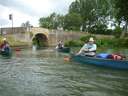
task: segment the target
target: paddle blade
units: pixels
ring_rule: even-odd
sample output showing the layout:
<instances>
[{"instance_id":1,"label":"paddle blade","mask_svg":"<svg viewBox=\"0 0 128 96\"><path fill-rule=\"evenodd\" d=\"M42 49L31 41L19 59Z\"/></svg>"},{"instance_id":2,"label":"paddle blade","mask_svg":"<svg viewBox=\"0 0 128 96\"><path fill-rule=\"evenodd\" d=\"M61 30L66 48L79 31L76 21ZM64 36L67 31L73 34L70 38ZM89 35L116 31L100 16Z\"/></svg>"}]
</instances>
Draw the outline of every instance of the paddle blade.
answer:
<instances>
[{"instance_id":1,"label":"paddle blade","mask_svg":"<svg viewBox=\"0 0 128 96\"><path fill-rule=\"evenodd\" d=\"M64 57L64 61L70 61L70 57L69 56L65 56L67 57Z\"/></svg>"},{"instance_id":2,"label":"paddle blade","mask_svg":"<svg viewBox=\"0 0 128 96\"><path fill-rule=\"evenodd\" d=\"M16 48L15 51L21 51L21 49L20 48Z\"/></svg>"}]
</instances>

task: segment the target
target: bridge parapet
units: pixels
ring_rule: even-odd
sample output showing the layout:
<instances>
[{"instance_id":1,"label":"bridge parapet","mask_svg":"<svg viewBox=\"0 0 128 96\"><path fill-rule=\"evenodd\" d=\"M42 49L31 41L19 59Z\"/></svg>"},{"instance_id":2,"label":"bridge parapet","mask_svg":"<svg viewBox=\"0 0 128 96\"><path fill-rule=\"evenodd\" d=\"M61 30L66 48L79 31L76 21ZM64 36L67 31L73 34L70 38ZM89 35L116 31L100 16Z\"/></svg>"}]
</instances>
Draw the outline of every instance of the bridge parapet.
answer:
<instances>
[{"instance_id":1,"label":"bridge parapet","mask_svg":"<svg viewBox=\"0 0 128 96\"><path fill-rule=\"evenodd\" d=\"M34 27L31 29L31 31L33 35L32 39L33 38L35 38L33 37L37 34L44 34L48 39L49 37L49 30L44 28Z\"/></svg>"}]
</instances>

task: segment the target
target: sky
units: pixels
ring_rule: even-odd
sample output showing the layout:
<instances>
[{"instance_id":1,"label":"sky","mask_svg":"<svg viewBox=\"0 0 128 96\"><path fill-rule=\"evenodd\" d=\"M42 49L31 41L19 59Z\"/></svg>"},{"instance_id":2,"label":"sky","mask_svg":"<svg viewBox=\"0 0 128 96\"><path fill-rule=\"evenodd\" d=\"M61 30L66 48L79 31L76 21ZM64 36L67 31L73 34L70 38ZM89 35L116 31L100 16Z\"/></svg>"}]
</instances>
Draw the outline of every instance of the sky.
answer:
<instances>
[{"instance_id":1,"label":"sky","mask_svg":"<svg viewBox=\"0 0 128 96\"><path fill-rule=\"evenodd\" d=\"M54 12L61 14L66 14L68 12L69 6L73 1L76 1L74 0L0 0L0 27L11 27L12 25L11 19L10 21L9 18L9 14L13 14L13 21L14 27L20 27L22 23L25 23L26 21L30 21L30 25L31 24L36 27L38 27L39 22L39 18L48 16L49 15Z\"/></svg>"}]
</instances>

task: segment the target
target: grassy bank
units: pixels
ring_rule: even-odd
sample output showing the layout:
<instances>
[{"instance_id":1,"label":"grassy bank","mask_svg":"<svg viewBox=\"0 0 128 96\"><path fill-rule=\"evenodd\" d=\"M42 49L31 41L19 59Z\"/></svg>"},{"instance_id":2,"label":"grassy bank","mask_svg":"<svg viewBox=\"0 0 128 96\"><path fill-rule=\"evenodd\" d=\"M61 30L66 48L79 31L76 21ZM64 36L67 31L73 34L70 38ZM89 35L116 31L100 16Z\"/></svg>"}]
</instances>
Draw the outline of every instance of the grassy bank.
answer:
<instances>
[{"instance_id":1,"label":"grassy bank","mask_svg":"<svg viewBox=\"0 0 128 96\"><path fill-rule=\"evenodd\" d=\"M7 40L9 43L11 47L24 46L28 46L29 44L29 42L25 42L18 40L14 40L16 39L12 36L6 36ZM5 37L0 36L0 45L2 43L2 39Z\"/></svg>"}]
</instances>

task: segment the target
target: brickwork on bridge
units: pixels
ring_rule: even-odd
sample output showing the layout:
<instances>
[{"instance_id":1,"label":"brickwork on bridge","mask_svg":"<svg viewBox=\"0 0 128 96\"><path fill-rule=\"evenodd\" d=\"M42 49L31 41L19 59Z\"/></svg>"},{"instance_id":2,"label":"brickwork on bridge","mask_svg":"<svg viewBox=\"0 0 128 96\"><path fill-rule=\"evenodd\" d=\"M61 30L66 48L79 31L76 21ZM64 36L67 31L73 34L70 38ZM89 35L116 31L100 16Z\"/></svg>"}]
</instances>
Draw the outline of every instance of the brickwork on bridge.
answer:
<instances>
[{"instance_id":1,"label":"brickwork on bridge","mask_svg":"<svg viewBox=\"0 0 128 96\"><path fill-rule=\"evenodd\" d=\"M49 35L49 30L44 28L34 27L35 28L31 28L30 31L31 31L33 35L32 39L36 34L42 33L43 34L48 38L50 37L48 37Z\"/></svg>"}]
</instances>

